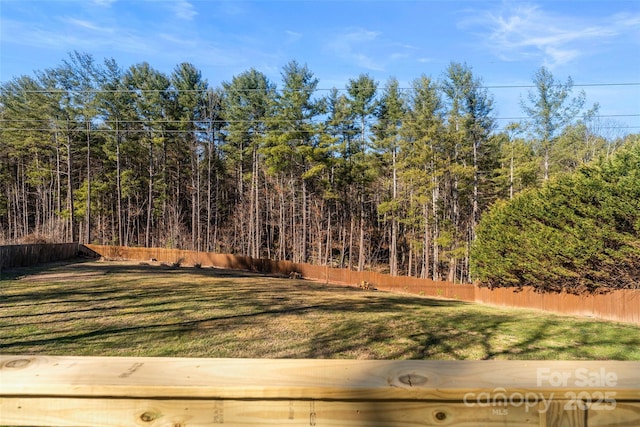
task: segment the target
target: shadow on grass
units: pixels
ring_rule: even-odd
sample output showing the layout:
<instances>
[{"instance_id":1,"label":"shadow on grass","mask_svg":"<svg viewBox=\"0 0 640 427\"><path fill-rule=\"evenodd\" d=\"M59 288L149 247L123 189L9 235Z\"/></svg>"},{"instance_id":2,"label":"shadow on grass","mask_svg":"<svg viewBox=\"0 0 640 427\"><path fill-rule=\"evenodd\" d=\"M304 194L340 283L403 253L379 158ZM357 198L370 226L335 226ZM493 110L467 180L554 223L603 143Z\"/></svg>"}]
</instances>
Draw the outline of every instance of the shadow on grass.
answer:
<instances>
[{"instance_id":1,"label":"shadow on grass","mask_svg":"<svg viewBox=\"0 0 640 427\"><path fill-rule=\"evenodd\" d=\"M60 302L83 302L84 298L73 300L64 298L72 296L91 296L94 301L95 298L113 300L114 289L109 282L98 286L94 283L88 286L87 282L118 275L118 282L126 281L127 275L142 276L152 278L161 275L179 275L184 274L197 275L207 278L224 278L233 279L251 277L261 277L258 273L214 268L175 267L160 265L150 265L145 263L135 264L120 264L96 262L91 260L80 259L73 261L66 261L44 264L34 267L18 268L10 270L0 282L0 294L11 282L18 281L22 284L22 291L3 296L3 302L17 305L23 302L32 305L37 305L44 301L54 300ZM64 288L46 285L46 284L64 283ZM153 296L147 289L143 291L145 297ZM41 286L30 287L30 283L45 284ZM136 280L131 280L135 285Z\"/></svg>"},{"instance_id":2,"label":"shadow on grass","mask_svg":"<svg viewBox=\"0 0 640 427\"><path fill-rule=\"evenodd\" d=\"M577 321L537 312L491 309L464 302L378 292L368 292L355 288L298 280L280 279L243 271L205 268L180 268L95 262L74 264L58 264L39 270L40 275L0 282L0 352L140 356L253 357L419 359L483 359L506 358L529 359L595 358L639 359L640 335L637 327L589 321Z\"/></svg>"}]
</instances>

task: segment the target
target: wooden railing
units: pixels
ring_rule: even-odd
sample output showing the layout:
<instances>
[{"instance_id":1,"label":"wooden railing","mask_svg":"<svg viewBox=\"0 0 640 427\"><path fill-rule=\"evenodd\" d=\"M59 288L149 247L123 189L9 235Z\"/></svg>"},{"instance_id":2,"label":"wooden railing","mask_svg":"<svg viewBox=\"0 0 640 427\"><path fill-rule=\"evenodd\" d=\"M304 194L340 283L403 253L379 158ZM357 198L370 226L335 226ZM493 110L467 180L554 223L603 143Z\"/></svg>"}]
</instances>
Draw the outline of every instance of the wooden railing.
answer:
<instances>
[{"instance_id":1,"label":"wooden railing","mask_svg":"<svg viewBox=\"0 0 640 427\"><path fill-rule=\"evenodd\" d=\"M586 361L394 361L129 358L30 356L0 356L0 425L28 426L215 426L392 426L399 427L432 426L636 426L640 425L640 362Z\"/></svg>"}]
</instances>

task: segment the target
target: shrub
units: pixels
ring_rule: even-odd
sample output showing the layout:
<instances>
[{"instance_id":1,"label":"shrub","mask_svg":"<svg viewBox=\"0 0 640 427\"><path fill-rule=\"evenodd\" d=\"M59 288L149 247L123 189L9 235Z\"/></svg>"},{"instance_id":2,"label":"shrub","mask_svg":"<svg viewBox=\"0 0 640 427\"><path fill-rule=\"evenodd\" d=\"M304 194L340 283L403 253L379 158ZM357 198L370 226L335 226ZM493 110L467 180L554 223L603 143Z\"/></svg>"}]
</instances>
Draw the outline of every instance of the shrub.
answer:
<instances>
[{"instance_id":1,"label":"shrub","mask_svg":"<svg viewBox=\"0 0 640 427\"><path fill-rule=\"evenodd\" d=\"M597 292L613 288L640 288L640 143L612 158L581 168L577 172L546 183L542 188L521 193L512 200L495 204L482 219L477 229L477 238L472 246L471 263L473 273L479 284L491 287L518 286L532 286L542 291Z\"/></svg>"}]
</instances>

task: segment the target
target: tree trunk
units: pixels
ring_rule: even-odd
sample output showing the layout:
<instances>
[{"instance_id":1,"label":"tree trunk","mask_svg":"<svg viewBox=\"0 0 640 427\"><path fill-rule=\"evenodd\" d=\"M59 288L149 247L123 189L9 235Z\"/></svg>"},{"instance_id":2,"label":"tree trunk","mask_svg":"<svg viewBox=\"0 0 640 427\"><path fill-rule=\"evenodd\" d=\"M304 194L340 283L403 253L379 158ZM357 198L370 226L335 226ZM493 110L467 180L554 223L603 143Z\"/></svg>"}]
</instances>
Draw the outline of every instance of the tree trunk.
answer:
<instances>
[{"instance_id":1,"label":"tree trunk","mask_svg":"<svg viewBox=\"0 0 640 427\"><path fill-rule=\"evenodd\" d=\"M359 248L358 271L363 271L365 264L364 236L365 232L364 230L365 214L365 197L364 182L360 186L360 222L359 226L360 230L359 244ZM364 157L366 151L365 126L365 117L366 116L362 115L361 120L361 151Z\"/></svg>"},{"instance_id":2,"label":"tree trunk","mask_svg":"<svg viewBox=\"0 0 640 427\"><path fill-rule=\"evenodd\" d=\"M44 191L43 191L41 179L38 179L38 181L35 185L36 189L36 196L34 200L34 221L34 232L38 235L42 233L42 214L44 210ZM35 167L38 171L41 167L39 159L38 151L35 154Z\"/></svg>"},{"instance_id":3,"label":"tree trunk","mask_svg":"<svg viewBox=\"0 0 640 427\"><path fill-rule=\"evenodd\" d=\"M350 214L350 221L349 242L349 256L348 269L350 270L352 269L353 257L353 243L354 221L354 216Z\"/></svg>"},{"instance_id":4,"label":"tree trunk","mask_svg":"<svg viewBox=\"0 0 640 427\"><path fill-rule=\"evenodd\" d=\"M14 201L13 206L14 206L13 215L14 232L13 239L15 240L19 239L22 235L21 229L22 223L20 212L20 204L19 175L17 175L16 180L13 187L13 193L12 191ZM18 171L19 174L19 168Z\"/></svg>"},{"instance_id":5,"label":"tree trunk","mask_svg":"<svg viewBox=\"0 0 640 427\"><path fill-rule=\"evenodd\" d=\"M118 234L118 244L123 246L124 242L123 229L122 218L123 220L122 202L121 161L121 155L120 151L121 139L118 122L116 122L116 191L116 202Z\"/></svg>"},{"instance_id":6,"label":"tree trunk","mask_svg":"<svg viewBox=\"0 0 640 427\"><path fill-rule=\"evenodd\" d=\"M291 207L290 230L291 236L290 234L291 241L290 245L291 249L291 258L293 262L299 262L299 244L298 246L299 236L298 207L296 194L295 181L294 177L289 177L289 184L291 191Z\"/></svg>"},{"instance_id":7,"label":"tree trunk","mask_svg":"<svg viewBox=\"0 0 640 427\"><path fill-rule=\"evenodd\" d=\"M192 240L191 245L191 249L195 251L200 251L200 227L198 219L199 213L198 214L199 204L199 183L196 148L196 145L191 135L189 135L190 142L189 146L191 165L191 192L190 190L191 198L191 234Z\"/></svg>"},{"instance_id":8,"label":"tree trunk","mask_svg":"<svg viewBox=\"0 0 640 427\"><path fill-rule=\"evenodd\" d=\"M22 230L23 228L22 236L24 237L29 234L29 225L28 221L29 217L29 210L27 193L26 188L26 172L24 162L24 160L21 160L20 165L21 186L20 184L21 191L22 211Z\"/></svg>"},{"instance_id":9,"label":"tree trunk","mask_svg":"<svg viewBox=\"0 0 640 427\"><path fill-rule=\"evenodd\" d=\"M67 150L67 184L69 217L70 224L69 229L70 233L69 240L71 242L78 242L77 237L75 216L74 207L74 200L73 181L72 176L73 164L73 159L71 145L71 138L69 130L67 126L67 142L66 146Z\"/></svg>"},{"instance_id":10,"label":"tree trunk","mask_svg":"<svg viewBox=\"0 0 640 427\"><path fill-rule=\"evenodd\" d=\"M300 262L305 263L308 259L308 246L307 237L308 223L307 212L308 208L307 203L307 194L306 183L304 179L302 179L302 221L301 250L301 257Z\"/></svg>"},{"instance_id":11,"label":"tree trunk","mask_svg":"<svg viewBox=\"0 0 640 427\"><path fill-rule=\"evenodd\" d=\"M331 204L329 201L327 204L327 221L326 236L326 240L325 255L323 264L331 266L332 264L332 230L331 225L332 227L331 214Z\"/></svg>"},{"instance_id":12,"label":"tree trunk","mask_svg":"<svg viewBox=\"0 0 640 427\"><path fill-rule=\"evenodd\" d=\"M215 177L215 193L216 207L214 211L214 216L213 239L213 247L217 252L218 248L218 234L219 212L220 209L219 206L221 198L220 189L220 174L216 172Z\"/></svg>"},{"instance_id":13,"label":"tree trunk","mask_svg":"<svg viewBox=\"0 0 640 427\"><path fill-rule=\"evenodd\" d=\"M14 213L12 195L11 188L8 184L5 188L6 192L7 202L7 222L8 226L7 233L8 231L7 238L9 241L13 238L14 230L13 222L15 217Z\"/></svg>"},{"instance_id":14,"label":"tree trunk","mask_svg":"<svg viewBox=\"0 0 640 427\"><path fill-rule=\"evenodd\" d=\"M86 235L85 239L87 244L91 243L91 169L90 162L91 158L90 145L90 121L87 120L87 137L86 141L87 155L86 159L87 165L87 191L86 214Z\"/></svg>"},{"instance_id":15,"label":"tree trunk","mask_svg":"<svg viewBox=\"0 0 640 427\"><path fill-rule=\"evenodd\" d=\"M145 247L151 247L151 228L152 224L153 202L153 182L154 178L153 163L153 143L151 139L149 141L149 162L148 166L149 180L148 184L147 205L147 214L145 232Z\"/></svg>"},{"instance_id":16,"label":"tree trunk","mask_svg":"<svg viewBox=\"0 0 640 427\"><path fill-rule=\"evenodd\" d=\"M61 187L62 173L61 168L60 149L60 145L57 132L54 135L55 144L56 152L56 213L60 219L62 209L61 192Z\"/></svg>"},{"instance_id":17,"label":"tree trunk","mask_svg":"<svg viewBox=\"0 0 640 427\"><path fill-rule=\"evenodd\" d=\"M432 253L433 258L432 261L432 280L436 281L440 279L439 274L439 249L438 245L439 231L439 223L437 215L437 208L439 200L439 190L438 185L439 185L437 177L434 170L432 193L432 203L433 225L433 235L432 244L433 248Z\"/></svg>"},{"instance_id":18,"label":"tree trunk","mask_svg":"<svg viewBox=\"0 0 640 427\"><path fill-rule=\"evenodd\" d=\"M396 148L393 146L392 155L392 196L393 204L391 212L392 216L391 231L391 238L389 255L390 259L390 276L398 276L398 255L397 253L398 249L397 244L398 230L397 207L396 205L397 201L398 184L397 173L397 167L396 163L397 157Z\"/></svg>"},{"instance_id":19,"label":"tree trunk","mask_svg":"<svg viewBox=\"0 0 640 427\"><path fill-rule=\"evenodd\" d=\"M430 228L429 213L429 208L428 203L424 203L423 207L424 223L424 238L423 261L423 268L420 277L425 278L429 277L429 252L431 244L430 239L430 233L429 226Z\"/></svg>"},{"instance_id":20,"label":"tree trunk","mask_svg":"<svg viewBox=\"0 0 640 427\"><path fill-rule=\"evenodd\" d=\"M250 201L251 205L251 211L250 222L251 226L250 239L251 250L249 251L249 255L255 258L259 258L261 236L260 223L259 188L259 175L258 154L257 147L254 147L252 156L253 160L252 176L251 195Z\"/></svg>"},{"instance_id":21,"label":"tree trunk","mask_svg":"<svg viewBox=\"0 0 640 427\"><path fill-rule=\"evenodd\" d=\"M279 217L278 238L279 260L286 260L286 237L287 233L286 228L286 212L285 193L284 195L285 188L283 179L279 178L280 182L279 189Z\"/></svg>"},{"instance_id":22,"label":"tree trunk","mask_svg":"<svg viewBox=\"0 0 640 427\"><path fill-rule=\"evenodd\" d=\"M364 241L365 233L364 229L365 217L365 203L364 188L361 189L360 206L360 212L359 235L359 252L358 267L358 271L364 271L365 261L365 254Z\"/></svg>"},{"instance_id":23,"label":"tree trunk","mask_svg":"<svg viewBox=\"0 0 640 427\"><path fill-rule=\"evenodd\" d=\"M459 177L457 173L453 173L452 194L451 192L452 200L452 225L451 229L452 235L451 241L449 249L451 253L457 248L458 240L458 233L460 221L460 208L459 185ZM457 259L457 254L449 254L449 269L447 277L447 280L451 282L455 281L458 260ZM454 153L454 162L457 163L458 157L457 144Z\"/></svg>"},{"instance_id":24,"label":"tree trunk","mask_svg":"<svg viewBox=\"0 0 640 427\"><path fill-rule=\"evenodd\" d=\"M215 142L215 137L211 128L209 129L211 136L211 141L209 141L207 153L207 196L206 219L207 223L206 230L206 251L208 252L212 250L211 244L211 240L212 200L212 190L211 186L212 174L212 164L213 146Z\"/></svg>"}]
</instances>

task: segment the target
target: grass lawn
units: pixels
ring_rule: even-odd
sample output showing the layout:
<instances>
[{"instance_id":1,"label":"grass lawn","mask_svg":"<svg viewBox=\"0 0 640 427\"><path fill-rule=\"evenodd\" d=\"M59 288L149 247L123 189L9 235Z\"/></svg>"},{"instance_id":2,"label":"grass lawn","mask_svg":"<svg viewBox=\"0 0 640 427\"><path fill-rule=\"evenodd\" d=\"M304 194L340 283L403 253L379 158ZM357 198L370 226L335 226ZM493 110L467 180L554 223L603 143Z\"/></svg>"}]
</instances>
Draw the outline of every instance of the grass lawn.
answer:
<instances>
[{"instance_id":1,"label":"grass lawn","mask_svg":"<svg viewBox=\"0 0 640 427\"><path fill-rule=\"evenodd\" d=\"M5 274L0 282L0 353L66 355L287 358L418 359L595 359L640 360L640 326L555 315L531 310L494 308L463 302L363 290L308 281L283 279L236 271L207 268L176 268L120 262L84 262L50 265L24 270L12 277Z\"/></svg>"}]
</instances>

